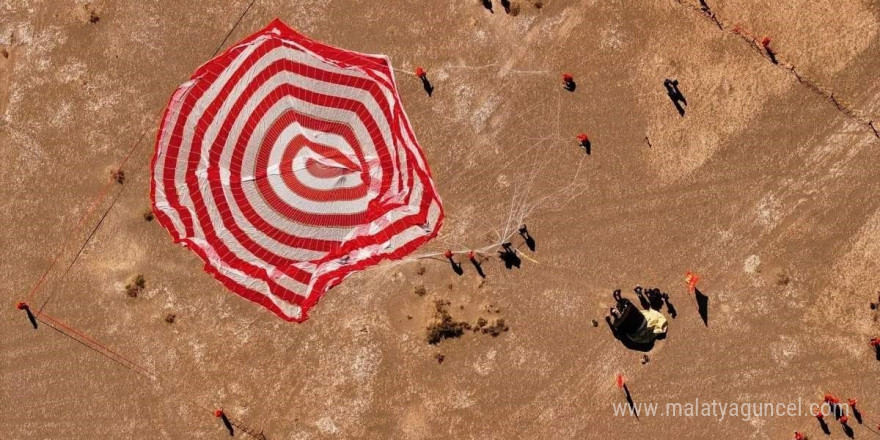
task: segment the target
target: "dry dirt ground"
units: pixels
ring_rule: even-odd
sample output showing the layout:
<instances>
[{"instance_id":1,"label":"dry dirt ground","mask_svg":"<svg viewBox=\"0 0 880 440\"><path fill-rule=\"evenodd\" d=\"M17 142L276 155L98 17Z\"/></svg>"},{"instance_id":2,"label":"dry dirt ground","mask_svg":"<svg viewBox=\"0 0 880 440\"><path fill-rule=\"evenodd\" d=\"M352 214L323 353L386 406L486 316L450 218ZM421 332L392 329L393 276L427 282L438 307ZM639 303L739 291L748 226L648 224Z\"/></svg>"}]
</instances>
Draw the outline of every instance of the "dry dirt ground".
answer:
<instances>
[{"instance_id":1,"label":"dry dirt ground","mask_svg":"<svg viewBox=\"0 0 880 440\"><path fill-rule=\"evenodd\" d=\"M867 341L880 335L880 325L867 304L878 295L880 248L880 140L740 39L673 0L543 0L515 0L520 14L490 13L475 0L258 0L231 35L228 46L279 17L308 36L348 49L388 54L397 69L402 98L431 165L448 214L442 235L423 251L487 246L525 220L539 245L519 270L506 271L495 258L487 261L484 284L470 268L459 278L441 261L428 259L388 265L356 275L328 293L304 324L290 324L227 291L207 274L195 254L173 244L157 222L147 222L149 166L158 114L173 90L213 53L246 6L245 0L126 1L4 0L0 2L0 225L0 271L4 304L0 311L0 437L14 439L163 438L223 438L228 436L210 411L217 407L271 439L519 439L710 439L788 439L796 429L824 438L810 415L738 417L614 417L611 404L625 402L612 378L625 373L636 402L814 402L826 391L860 399L866 425L854 427L856 438L875 438L867 428L880 422L880 366ZM771 35L777 52L869 119L880 120L880 4L875 0L708 0L718 17L758 35ZM637 283L667 290L680 313L647 364L613 338L602 322L613 288L631 289ZM60 252L62 256L31 303L155 373L156 380L144 378L44 325L34 332L16 305ZM496 337L476 333L428 346L424 335L437 299L449 300L454 319L504 318L511 330ZM115 187L81 226L77 223L117 165L145 132L126 167L126 184ZM686 269L701 274L700 289L710 298L708 327L701 322L682 281ZM662 88L664 78L677 78L690 105L680 118ZM431 99L408 72L423 65L437 87ZM144 274L147 288L135 299L124 294L124 284L135 274ZM68 273L71 260L117 193L119 198ZM581 131L590 133L594 150L588 158L573 139ZM579 83L574 94L561 89L558 77L568 70ZM831 422L832 438L845 438L838 423Z\"/></svg>"}]
</instances>

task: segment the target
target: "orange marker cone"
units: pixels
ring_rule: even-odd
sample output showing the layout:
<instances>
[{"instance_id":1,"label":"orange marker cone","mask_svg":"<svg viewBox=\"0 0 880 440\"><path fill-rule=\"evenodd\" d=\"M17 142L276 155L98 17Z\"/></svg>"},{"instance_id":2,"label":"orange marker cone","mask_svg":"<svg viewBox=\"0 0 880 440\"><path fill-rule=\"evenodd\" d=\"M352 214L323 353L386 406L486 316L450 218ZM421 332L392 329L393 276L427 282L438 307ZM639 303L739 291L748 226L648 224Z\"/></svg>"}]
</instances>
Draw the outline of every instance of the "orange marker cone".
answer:
<instances>
[{"instance_id":1,"label":"orange marker cone","mask_svg":"<svg viewBox=\"0 0 880 440\"><path fill-rule=\"evenodd\" d=\"M617 387L621 389L623 389L625 385L625 377L621 374L616 374L615 381Z\"/></svg>"},{"instance_id":2,"label":"orange marker cone","mask_svg":"<svg viewBox=\"0 0 880 440\"><path fill-rule=\"evenodd\" d=\"M422 67L416 67L415 72L415 76L419 77L417 78L422 78L426 76L427 73L426 72Z\"/></svg>"}]
</instances>

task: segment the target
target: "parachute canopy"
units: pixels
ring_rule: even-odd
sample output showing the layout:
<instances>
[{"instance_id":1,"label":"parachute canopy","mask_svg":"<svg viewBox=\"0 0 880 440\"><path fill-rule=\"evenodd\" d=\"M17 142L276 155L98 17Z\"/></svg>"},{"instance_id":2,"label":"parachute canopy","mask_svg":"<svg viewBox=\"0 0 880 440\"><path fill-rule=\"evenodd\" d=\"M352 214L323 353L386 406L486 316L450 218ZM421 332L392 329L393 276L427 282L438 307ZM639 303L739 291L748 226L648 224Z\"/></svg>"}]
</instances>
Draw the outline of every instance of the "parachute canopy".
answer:
<instances>
[{"instance_id":1,"label":"parachute canopy","mask_svg":"<svg viewBox=\"0 0 880 440\"><path fill-rule=\"evenodd\" d=\"M151 193L155 214L176 241L192 249L205 261L205 269L234 292L269 309L286 320L304 321L310 308L325 292L348 276L386 259L401 259L438 234L444 215L427 163L403 110L388 57L342 50L308 39L277 20L200 67L172 96L160 125L152 168Z\"/></svg>"}]
</instances>

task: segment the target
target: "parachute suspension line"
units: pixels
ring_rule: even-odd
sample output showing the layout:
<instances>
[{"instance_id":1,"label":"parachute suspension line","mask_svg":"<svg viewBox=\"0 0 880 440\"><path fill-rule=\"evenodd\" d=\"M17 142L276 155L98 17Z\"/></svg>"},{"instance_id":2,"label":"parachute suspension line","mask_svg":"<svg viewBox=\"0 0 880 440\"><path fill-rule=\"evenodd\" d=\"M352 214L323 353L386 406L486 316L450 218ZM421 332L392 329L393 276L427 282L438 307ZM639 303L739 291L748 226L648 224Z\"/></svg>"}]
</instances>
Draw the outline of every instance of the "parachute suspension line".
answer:
<instances>
[{"instance_id":1,"label":"parachute suspension line","mask_svg":"<svg viewBox=\"0 0 880 440\"><path fill-rule=\"evenodd\" d=\"M59 247L59 251L55 253L49 264L22 302L29 303L34 299L39 290L47 281L50 273L64 253L64 251L73 241L77 234L70 234L68 239ZM108 179L97 196L93 198L88 208L80 217L75 226L77 228L83 226L87 219L95 210L100 204L109 192L111 186L117 183L112 180ZM131 146L122 160L115 169L122 170L128 162L137 148L143 140L149 128L145 128L136 140ZM92 230L90 234L77 253L64 273L66 275L94 234L101 223L99 222ZM101 218L101 222L114 205L116 200L124 189L124 184L123 188L119 190L110 207L106 209ZM47 298L40 309L45 306L45 302L49 302ZM63 275L57 281L63 279Z\"/></svg>"},{"instance_id":2,"label":"parachute suspension line","mask_svg":"<svg viewBox=\"0 0 880 440\"><path fill-rule=\"evenodd\" d=\"M33 327L37 329L37 321L41 322L61 334L100 354L113 362L156 384L166 383L175 385L157 373L137 363L82 331L45 312L44 309L52 295L51 292L37 312L32 311L27 302L33 299L62 255L64 250L72 239L68 239L56 254L29 293L26 301L17 303L17 308L25 310L32 323ZM91 231L89 235L76 254L61 278L65 276L76 262L85 247L103 223L104 220L117 201L125 187L123 186L117 193L109 207L104 211L99 222ZM77 228L82 226L109 192L109 188L115 183L123 183L110 180L104 186L97 196L93 199L88 208L82 215L76 225ZM150 127L146 127L140 134L137 139L131 146L116 170L122 170L128 162L137 148L142 142ZM195 408L213 414L214 411L185 396L178 396L183 397L182 401ZM256 1L252 0L224 39L228 38ZM257 435L245 428L243 431L256 438L265 438L261 433Z\"/></svg>"},{"instance_id":3,"label":"parachute suspension line","mask_svg":"<svg viewBox=\"0 0 880 440\"><path fill-rule=\"evenodd\" d=\"M38 311L35 318L54 330L111 361L115 365L120 366L153 383L160 389L170 390L179 388L179 384L173 383L166 378L136 362L99 341L82 330L78 329L43 311ZM183 403L194 409L204 412L214 414L210 407L200 403L190 397L178 395Z\"/></svg>"},{"instance_id":4,"label":"parachute suspension line","mask_svg":"<svg viewBox=\"0 0 880 440\"><path fill-rule=\"evenodd\" d=\"M31 302L37 294L39 289L46 281L50 273L76 234L70 234L70 238L64 242L37 281L22 302L27 303ZM111 186L115 183L114 180L108 180L97 195L92 200L88 208L80 217L76 224L75 228L81 227L107 195ZM66 275L78 258L82 251L94 235L111 209L115 206L116 201L123 190L124 186L117 194L113 202L103 213L100 221L92 230L64 273ZM141 132L137 139L131 146L122 160L115 169L119 171L123 170L151 127L147 126ZM212 57L217 54L231 34L237 28L256 0L251 0L246 8L218 46ZM40 312L52 296L51 292L49 297L43 302ZM157 116L162 116L160 110Z\"/></svg>"},{"instance_id":5,"label":"parachute suspension line","mask_svg":"<svg viewBox=\"0 0 880 440\"><path fill-rule=\"evenodd\" d=\"M241 13L236 21L231 27L217 47L213 54L212 53L211 58L215 57L220 51L229 38L244 18L248 13L254 4L255 4L256 0L250 0L246 8Z\"/></svg>"}]
</instances>

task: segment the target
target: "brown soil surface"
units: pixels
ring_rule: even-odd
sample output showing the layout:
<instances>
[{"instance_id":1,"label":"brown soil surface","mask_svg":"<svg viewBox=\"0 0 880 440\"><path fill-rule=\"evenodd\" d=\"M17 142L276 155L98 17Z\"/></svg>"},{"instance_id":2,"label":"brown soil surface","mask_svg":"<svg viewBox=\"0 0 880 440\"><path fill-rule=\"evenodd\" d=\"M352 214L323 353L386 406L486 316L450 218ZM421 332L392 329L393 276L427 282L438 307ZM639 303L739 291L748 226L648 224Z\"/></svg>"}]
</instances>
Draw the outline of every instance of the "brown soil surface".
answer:
<instances>
[{"instance_id":1,"label":"brown soil surface","mask_svg":"<svg viewBox=\"0 0 880 440\"><path fill-rule=\"evenodd\" d=\"M518 16L506 15L497 1L492 15L475 0L257 0L226 44L242 39L277 16L310 37L347 49L388 54L396 68L403 101L431 165L448 214L441 236L422 251L484 247L525 221L537 241L537 252L524 251L523 268L507 271L496 258L486 260L484 283L464 259L465 276L456 276L442 258L387 264L354 276L327 294L302 325L287 323L225 289L206 272L196 254L175 245L157 222L143 218L149 203L149 163L160 112L172 91L212 54L247 4L244 0L142 1L0 0L0 272L6 305L0 309L0 437L14 439L156 438L223 438L229 436L211 413L217 407L271 439L479 438L484 439L787 439L796 429L823 438L813 417L641 417L615 417L610 404L624 402L613 376L624 373L636 402L814 402L826 392L859 399L869 427L880 423L879 366L867 342L880 334L876 313L867 307L878 295L880 246L880 139L744 42L674 0L543 0L517 0ZM771 35L777 53L867 118L880 121L880 7L876 0L708 1L719 18L760 36ZM602 321L615 287L628 293L636 283L667 290L680 313L647 362L614 339ZM31 303L156 373L157 380L146 379L44 325L34 332L14 304L23 299L58 252L63 255ZM495 337L471 332L429 346L425 332L438 299L450 301L449 313L458 321L502 318L510 330ZM142 133L146 133L124 170L125 183L115 186L82 226L77 221ZM708 327L703 325L683 284L687 269L701 274L700 289L710 298ZM663 89L664 78L677 78L689 104L681 118ZM69 272L70 261L120 189L118 200ZM429 99L409 71L423 65L437 88ZM587 157L574 140L578 132L590 133L593 153ZM573 94L561 89L560 74L571 72L579 85ZM124 286L141 273L146 286L130 298ZM832 439L846 438L837 423L831 421ZM858 439L875 435L852 422Z\"/></svg>"}]
</instances>

